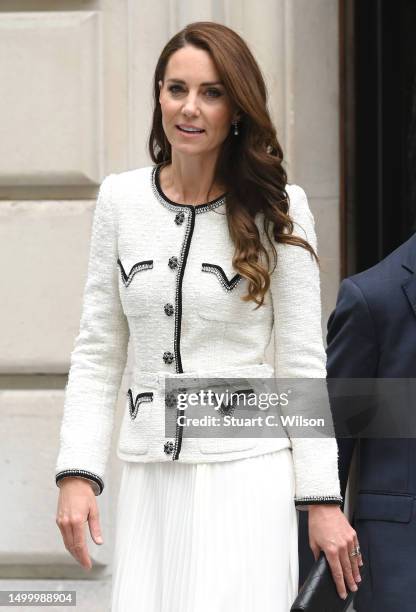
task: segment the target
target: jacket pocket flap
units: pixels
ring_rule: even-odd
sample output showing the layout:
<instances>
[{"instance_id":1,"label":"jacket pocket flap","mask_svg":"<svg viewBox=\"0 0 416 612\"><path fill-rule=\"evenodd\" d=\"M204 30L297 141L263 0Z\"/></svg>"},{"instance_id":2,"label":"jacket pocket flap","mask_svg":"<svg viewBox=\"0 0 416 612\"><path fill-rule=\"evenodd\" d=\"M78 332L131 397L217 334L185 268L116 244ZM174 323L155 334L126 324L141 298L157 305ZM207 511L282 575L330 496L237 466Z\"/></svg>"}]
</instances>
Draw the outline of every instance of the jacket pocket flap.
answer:
<instances>
[{"instance_id":1,"label":"jacket pocket flap","mask_svg":"<svg viewBox=\"0 0 416 612\"><path fill-rule=\"evenodd\" d=\"M232 274L229 279L224 269L220 265L207 263L202 263L202 271L207 272L213 273L218 279L225 289L229 291L233 290L236 286L243 278L239 273Z\"/></svg>"},{"instance_id":2,"label":"jacket pocket flap","mask_svg":"<svg viewBox=\"0 0 416 612\"><path fill-rule=\"evenodd\" d=\"M130 284L133 278L138 271L144 270L153 268L153 259L139 260L129 260L123 257L123 262L118 256L117 261L120 271L122 280L126 288Z\"/></svg>"},{"instance_id":3,"label":"jacket pocket flap","mask_svg":"<svg viewBox=\"0 0 416 612\"><path fill-rule=\"evenodd\" d=\"M413 508L414 498L408 495L398 495L367 493L358 494L356 506L354 514L355 519L366 520L376 520L408 523L411 520Z\"/></svg>"}]
</instances>

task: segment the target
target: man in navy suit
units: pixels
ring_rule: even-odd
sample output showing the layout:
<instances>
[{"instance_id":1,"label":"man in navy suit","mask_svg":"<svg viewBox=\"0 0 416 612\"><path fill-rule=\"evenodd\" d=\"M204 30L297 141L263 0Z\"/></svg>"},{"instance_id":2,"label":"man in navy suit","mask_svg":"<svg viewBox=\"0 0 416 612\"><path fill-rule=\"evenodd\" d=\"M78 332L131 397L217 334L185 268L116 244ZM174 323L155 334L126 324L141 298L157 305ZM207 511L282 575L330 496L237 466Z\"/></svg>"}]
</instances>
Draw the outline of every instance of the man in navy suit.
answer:
<instances>
[{"instance_id":1,"label":"man in navy suit","mask_svg":"<svg viewBox=\"0 0 416 612\"><path fill-rule=\"evenodd\" d=\"M388 439L338 438L341 493L345 495L351 459L355 446L358 454L357 497L351 522L357 532L366 573L353 602L356 612L414 612L416 608L416 438ZM328 320L327 351L327 378L416 378L416 233L411 238L373 268L345 279L341 284L335 309ZM299 552L300 556L300 584L302 584L313 562L313 557L307 542L307 512L300 514ZM408 409L416 410L415 404Z\"/></svg>"}]
</instances>

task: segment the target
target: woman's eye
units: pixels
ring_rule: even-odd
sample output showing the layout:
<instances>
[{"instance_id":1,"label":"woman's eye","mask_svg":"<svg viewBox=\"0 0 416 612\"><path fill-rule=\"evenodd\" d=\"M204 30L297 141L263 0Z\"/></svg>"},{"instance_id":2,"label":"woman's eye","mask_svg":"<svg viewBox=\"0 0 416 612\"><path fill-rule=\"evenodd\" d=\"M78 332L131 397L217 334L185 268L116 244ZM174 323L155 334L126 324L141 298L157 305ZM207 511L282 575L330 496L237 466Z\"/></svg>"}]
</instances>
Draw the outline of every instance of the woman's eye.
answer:
<instances>
[{"instance_id":1,"label":"woman's eye","mask_svg":"<svg viewBox=\"0 0 416 612\"><path fill-rule=\"evenodd\" d=\"M173 93L176 93L173 91L177 88L180 89L182 88L178 85L172 85L171 87L170 85L168 89Z\"/></svg>"},{"instance_id":2,"label":"woman's eye","mask_svg":"<svg viewBox=\"0 0 416 612\"><path fill-rule=\"evenodd\" d=\"M222 95L222 94L219 90L214 88L215 89L208 89L207 91L207 95L209 92L214 93L214 96L208 96L211 97L218 97Z\"/></svg>"},{"instance_id":3,"label":"woman's eye","mask_svg":"<svg viewBox=\"0 0 416 612\"><path fill-rule=\"evenodd\" d=\"M218 89L214 88L211 88L206 91L206 94L210 97L216 98L221 96L223 94ZM183 88L179 85L173 85L169 86L168 90L173 94L179 93L183 91Z\"/></svg>"}]
</instances>

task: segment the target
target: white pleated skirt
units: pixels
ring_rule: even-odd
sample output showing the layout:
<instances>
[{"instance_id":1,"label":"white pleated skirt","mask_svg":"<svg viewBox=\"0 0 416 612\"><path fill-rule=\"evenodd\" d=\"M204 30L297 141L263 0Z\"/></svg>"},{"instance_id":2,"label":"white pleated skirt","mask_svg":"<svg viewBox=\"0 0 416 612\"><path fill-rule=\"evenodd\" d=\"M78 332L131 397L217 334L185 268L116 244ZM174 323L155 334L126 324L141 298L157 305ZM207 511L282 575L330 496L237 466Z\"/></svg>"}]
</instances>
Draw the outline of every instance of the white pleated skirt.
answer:
<instances>
[{"instance_id":1,"label":"white pleated skirt","mask_svg":"<svg viewBox=\"0 0 416 612\"><path fill-rule=\"evenodd\" d=\"M287 448L278 451L244 459L209 463L186 463L172 462L140 463L124 462L117 506L116 531L113 565L111 612L288 612L296 596L298 583L297 514L294 504L294 470L291 450Z\"/></svg>"}]
</instances>

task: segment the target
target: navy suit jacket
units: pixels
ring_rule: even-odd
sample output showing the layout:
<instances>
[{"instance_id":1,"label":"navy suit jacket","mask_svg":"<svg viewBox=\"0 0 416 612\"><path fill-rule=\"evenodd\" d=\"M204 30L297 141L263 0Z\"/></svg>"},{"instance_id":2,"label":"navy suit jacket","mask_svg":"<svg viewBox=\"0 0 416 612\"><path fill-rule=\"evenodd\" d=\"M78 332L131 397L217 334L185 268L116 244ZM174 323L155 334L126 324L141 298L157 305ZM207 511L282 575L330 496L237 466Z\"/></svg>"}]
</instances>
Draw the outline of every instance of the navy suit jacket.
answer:
<instances>
[{"instance_id":1,"label":"navy suit jacket","mask_svg":"<svg viewBox=\"0 0 416 612\"><path fill-rule=\"evenodd\" d=\"M338 438L341 493L345 495L352 454L358 444L358 493L352 521L357 532L363 555L363 562L368 564L369 577L359 588L354 605L357 612L409 612L416 608L416 439L364 439ZM346 279L341 283L336 306L328 321L327 350L327 374L329 378L416 378L416 233L410 239L374 267ZM304 580L313 562L313 555L308 549L305 513L301 513L300 549L300 584Z\"/></svg>"}]
</instances>

